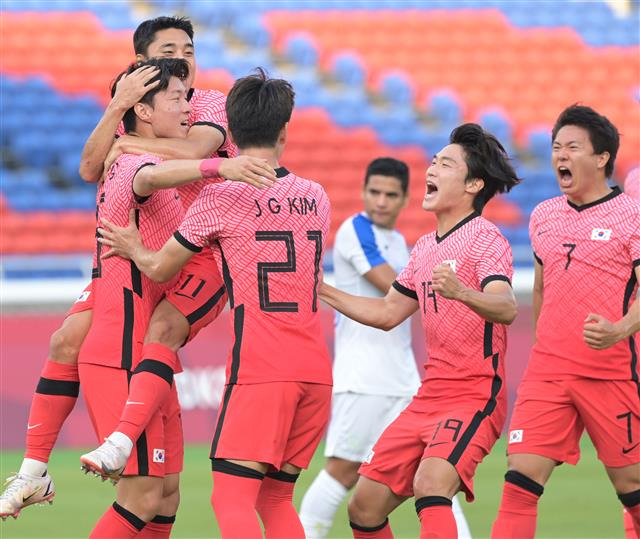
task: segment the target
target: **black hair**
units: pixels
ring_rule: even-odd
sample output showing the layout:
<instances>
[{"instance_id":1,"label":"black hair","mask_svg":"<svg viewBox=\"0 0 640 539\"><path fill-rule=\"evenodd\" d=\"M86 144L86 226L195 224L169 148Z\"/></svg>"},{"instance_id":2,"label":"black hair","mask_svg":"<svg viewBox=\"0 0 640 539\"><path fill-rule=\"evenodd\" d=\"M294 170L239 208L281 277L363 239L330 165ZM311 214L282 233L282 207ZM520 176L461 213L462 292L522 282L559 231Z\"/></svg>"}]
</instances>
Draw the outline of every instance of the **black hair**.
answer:
<instances>
[{"instance_id":1,"label":"black hair","mask_svg":"<svg viewBox=\"0 0 640 539\"><path fill-rule=\"evenodd\" d=\"M290 83L281 79L270 79L262 68L257 68L256 73L239 79L234 84L227 97L226 108L229 130L237 146L242 149L252 147L275 147L278 137L285 124L290 120L294 104L295 93Z\"/></svg>"},{"instance_id":2,"label":"black hair","mask_svg":"<svg viewBox=\"0 0 640 539\"><path fill-rule=\"evenodd\" d=\"M161 82L158 85L148 91L138 102L151 104L155 95L159 92L166 90L169 84L171 77L177 77L182 80L187 79L189 72L189 65L184 59L164 58L156 58L131 64L128 69L120 74L112 85L111 92L112 98L115 94L117 84L124 75L128 75L140 68L147 66L154 66L160 69L158 74L145 84L148 85L158 80ZM123 115L123 123L125 131L128 132L135 130L136 124L136 116L133 106Z\"/></svg>"},{"instance_id":3,"label":"black hair","mask_svg":"<svg viewBox=\"0 0 640 539\"><path fill-rule=\"evenodd\" d=\"M136 54L147 56L147 52L149 45L155 40L155 34L159 31L172 28L183 30L193 42L194 32L193 26L189 18L185 17L172 17L163 16L152 19L143 21L134 32L133 39L134 50Z\"/></svg>"},{"instance_id":4,"label":"black hair","mask_svg":"<svg viewBox=\"0 0 640 539\"><path fill-rule=\"evenodd\" d=\"M476 195L473 201L473 207L480 214L487 202L497 193L507 192L521 181L511 164L505 149L495 136L483 130L480 125L473 123L467 123L457 127L450 133L450 143L460 145L463 149L468 172L465 182L481 178L484 182L484 186Z\"/></svg>"},{"instance_id":5,"label":"black hair","mask_svg":"<svg viewBox=\"0 0 640 539\"><path fill-rule=\"evenodd\" d=\"M409 170L407 165L402 161L389 157L382 157L373 160L368 166L365 175L365 180L364 185L367 186L370 176L375 175L379 175L393 177L400 181L403 194L407 195L409 179Z\"/></svg>"},{"instance_id":6,"label":"black hair","mask_svg":"<svg viewBox=\"0 0 640 539\"><path fill-rule=\"evenodd\" d=\"M608 118L598 113L590 107L573 104L565 109L557 119L552 131L552 142L555 140L559 130L564 126L571 125L579 127L584 129L588 132L590 141L593 147L595 154L601 154L607 151L610 156L608 161L605 166L605 174L607 178L611 177L614 167L615 161L619 147L619 134L617 129Z\"/></svg>"}]
</instances>

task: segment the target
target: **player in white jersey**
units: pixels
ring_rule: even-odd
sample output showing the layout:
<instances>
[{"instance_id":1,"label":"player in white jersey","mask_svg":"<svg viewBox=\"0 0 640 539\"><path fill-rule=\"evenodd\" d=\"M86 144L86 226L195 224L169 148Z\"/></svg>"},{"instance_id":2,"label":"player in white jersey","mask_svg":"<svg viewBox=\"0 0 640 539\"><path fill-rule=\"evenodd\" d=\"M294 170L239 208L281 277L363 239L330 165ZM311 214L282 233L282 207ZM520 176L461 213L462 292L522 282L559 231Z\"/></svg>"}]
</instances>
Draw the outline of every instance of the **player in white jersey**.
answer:
<instances>
[{"instance_id":1,"label":"player in white jersey","mask_svg":"<svg viewBox=\"0 0 640 539\"><path fill-rule=\"evenodd\" d=\"M418 388L420 381L411 344L411 325L410 319L388 332L360 324L337 313L336 318L333 375L334 382L331 418L326 438L325 455L327 459L325 467L316 478L303 498L300 515L307 539L327 537L339 505L358 480L358 469L383 431L407 405ZM398 274L410 259L405 239L394 227L400 212L408 202L409 171L406 163L387 157L373 160L367 168L363 192L364 211L345 220L337 231L334 247L335 282L339 289L358 296L383 297ZM468 528L460 507L456 503L458 528L468 538Z\"/></svg>"}]
</instances>

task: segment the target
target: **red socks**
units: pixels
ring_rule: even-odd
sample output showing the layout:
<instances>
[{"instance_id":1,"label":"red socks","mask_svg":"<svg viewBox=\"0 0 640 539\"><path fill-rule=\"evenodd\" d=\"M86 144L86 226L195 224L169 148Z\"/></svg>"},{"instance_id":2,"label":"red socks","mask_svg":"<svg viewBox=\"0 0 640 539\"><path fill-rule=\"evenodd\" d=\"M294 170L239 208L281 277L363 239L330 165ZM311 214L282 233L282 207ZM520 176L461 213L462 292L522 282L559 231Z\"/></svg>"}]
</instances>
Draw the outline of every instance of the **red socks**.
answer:
<instances>
[{"instance_id":1,"label":"red socks","mask_svg":"<svg viewBox=\"0 0 640 539\"><path fill-rule=\"evenodd\" d=\"M110 539L114 538L123 539L131 539L137 537L139 533L145 526L145 522L115 502L102 516L93 529L90 535L90 539Z\"/></svg>"},{"instance_id":2,"label":"red socks","mask_svg":"<svg viewBox=\"0 0 640 539\"><path fill-rule=\"evenodd\" d=\"M349 523L351 528L354 539L393 539L393 534L387 517L384 522L378 526L368 527L358 525L350 521Z\"/></svg>"},{"instance_id":3,"label":"red socks","mask_svg":"<svg viewBox=\"0 0 640 539\"><path fill-rule=\"evenodd\" d=\"M452 500L442 496L425 496L415 500L416 511L421 523L420 539L456 539L458 535L456 522L452 510Z\"/></svg>"},{"instance_id":4,"label":"red socks","mask_svg":"<svg viewBox=\"0 0 640 539\"><path fill-rule=\"evenodd\" d=\"M127 402L121 415L120 421L115 431L125 434L135 443L151 418L169 396L173 379L174 369L177 359L176 353L166 346L156 343L144 344L142 351L142 359L136 368L131 378Z\"/></svg>"},{"instance_id":5,"label":"red socks","mask_svg":"<svg viewBox=\"0 0 640 539\"><path fill-rule=\"evenodd\" d=\"M211 503L220 528L221 536L226 539L263 539L262 531L255 508L264 475L256 470L220 459L213 459L212 462L214 486L211 498Z\"/></svg>"},{"instance_id":6,"label":"red socks","mask_svg":"<svg viewBox=\"0 0 640 539\"><path fill-rule=\"evenodd\" d=\"M262 483L256 504L256 509L261 519L265 529L265 535L267 539L275 539L285 537L292 539L305 539L305 533L297 513L293 505L292 500L295 484L299 474L290 474L282 471L267 473Z\"/></svg>"},{"instance_id":7,"label":"red socks","mask_svg":"<svg viewBox=\"0 0 640 539\"><path fill-rule=\"evenodd\" d=\"M544 490L543 486L517 471L506 472L502 497L497 518L493 526L491 535L492 539L506 539L510 538L533 539L535 535L537 516L537 507L538 501Z\"/></svg>"},{"instance_id":8,"label":"red socks","mask_svg":"<svg viewBox=\"0 0 640 539\"><path fill-rule=\"evenodd\" d=\"M159 515L157 515L154 519L150 521L136 537L138 539L169 539L172 528L175 521L175 515L170 517Z\"/></svg>"},{"instance_id":9,"label":"red socks","mask_svg":"<svg viewBox=\"0 0 640 539\"><path fill-rule=\"evenodd\" d=\"M625 532L627 535L627 539L630 537L635 539L634 536L629 534L635 531L635 537L640 538L640 489L626 494L618 494L618 497L626 509L625 516ZM630 523L633 527L632 530L627 529Z\"/></svg>"},{"instance_id":10,"label":"red socks","mask_svg":"<svg viewBox=\"0 0 640 539\"><path fill-rule=\"evenodd\" d=\"M25 457L47 463L63 424L75 405L79 392L78 366L60 363L48 359L44 366L34 396L33 394L26 437L26 448Z\"/></svg>"}]
</instances>

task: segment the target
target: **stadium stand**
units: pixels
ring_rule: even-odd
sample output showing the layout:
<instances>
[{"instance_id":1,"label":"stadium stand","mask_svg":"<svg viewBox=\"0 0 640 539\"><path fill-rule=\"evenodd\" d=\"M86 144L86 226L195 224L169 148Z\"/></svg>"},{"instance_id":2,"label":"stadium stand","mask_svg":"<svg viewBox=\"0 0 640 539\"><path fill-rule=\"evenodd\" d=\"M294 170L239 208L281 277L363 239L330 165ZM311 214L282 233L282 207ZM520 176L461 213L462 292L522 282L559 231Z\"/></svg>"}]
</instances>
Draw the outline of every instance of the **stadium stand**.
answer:
<instances>
[{"instance_id":1,"label":"stadium stand","mask_svg":"<svg viewBox=\"0 0 640 539\"><path fill-rule=\"evenodd\" d=\"M478 2L350 1L298 0L235 2L221 11L211 3L192 0L140 4L70 0L3 1L3 46L0 82L2 204L0 254L89 252L93 244L93 187L83 185L77 173L80 150L107 100L110 81L131 61L131 31L141 19L172 11L186 13L198 24L196 43L200 71L195 85L227 91L234 79L259 65L294 82L298 109L292 122L290 142L282 163L304 176L316 179L325 186L333 203L333 227L359 208L360 181L367 161L385 153L408 161L412 175L410 207L399 224L411 244L434 224L420 209L425 169L432 154L445 144L450 129L463 121L478 121L504 141L525 180L522 186L488 206L486 215L501 225L512 243L517 264L531 264L525 218L538 201L558 193L553 173L549 169L549 128L559 110L578 100L605 112L624 134L615 176L620 177L637 162L640 154L639 41L635 16L620 17L604 2L546 4L527 2Z\"/></svg>"}]
</instances>

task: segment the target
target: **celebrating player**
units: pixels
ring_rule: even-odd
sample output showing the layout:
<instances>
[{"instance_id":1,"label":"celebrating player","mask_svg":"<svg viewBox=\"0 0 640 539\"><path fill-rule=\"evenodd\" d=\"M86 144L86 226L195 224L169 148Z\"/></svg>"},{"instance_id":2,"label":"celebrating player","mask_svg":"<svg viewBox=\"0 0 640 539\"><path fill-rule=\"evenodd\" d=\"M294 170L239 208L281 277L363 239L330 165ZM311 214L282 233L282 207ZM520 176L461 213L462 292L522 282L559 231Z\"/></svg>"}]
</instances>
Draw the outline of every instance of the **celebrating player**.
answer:
<instances>
[{"instance_id":1,"label":"celebrating player","mask_svg":"<svg viewBox=\"0 0 640 539\"><path fill-rule=\"evenodd\" d=\"M506 412L503 363L506 345L506 326L516 317L516 302L511 288L512 260L510 246L494 225L480 216L483 207L496 193L507 191L519 182L500 143L476 124L465 124L452 131L449 144L435 156L428 170L423 208L437 216L437 231L421 237L412 251L408 265L400 272L384 299L354 296L326 285L321 288L321 298L342 313L360 323L387 330L396 326L420 308L428 353L422 385L409 405L384 432L359 470L361 476L348 506L351 525L355 538L392 537L387 516L408 497L415 495L415 504L421 523L421 537L457 537L457 531L452 509L452 498L461 489L473 501L473 476L477 465L489 451L500 435Z\"/></svg>"},{"instance_id":2,"label":"celebrating player","mask_svg":"<svg viewBox=\"0 0 640 539\"><path fill-rule=\"evenodd\" d=\"M325 447L326 465L308 489L302 501L300 516L307 538L322 538L327 536L339 505L358 479L358 469L385 428L409 403L419 385L419 378L411 345L411 327L408 319L388 333L358 323L338 315L336 323L332 410ZM403 236L394 227L396 220L408 201L409 170L405 163L392 158L378 158L368 164L363 191L364 212L348 218L338 229L334 246L334 260L336 287L349 293L371 297L381 297L386 294L397 275L408 262L408 250ZM468 528L455 497L454 508L459 530Z\"/></svg>"},{"instance_id":3,"label":"celebrating player","mask_svg":"<svg viewBox=\"0 0 640 539\"><path fill-rule=\"evenodd\" d=\"M612 174L619 145L619 133L608 119L588 107L573 105L562 112L552 130L552 163L563 195L543 202L534 209L529 226L535 261L533 303L536 337L526 372L520 385L509 431L508 466L501 503L492 533L495 538L534 537L539 499L554 468L564 462L576 465L579 458L579 441L584 429L588 432L621 502L633 519L636 532L640 531L640 388L635 334L640 330L640 302L630 303L636 293L640 270L640 206L617 188L610 188L606 181Z\"/></svg>"},{"instance_id":4,"label":"celebrating player","mask_svg":"<svg viewBox=\"0 0 640 539\"><path fill-rule=\"evenodd\" d=\"M114 134L125 114L157 83L157 68L150 64L126 74L120 79L113 97L103 117L87 142L81 163L81 174L89 181L97 181L102 174L104 162L108 153L111 161L125 150L129 153L152 153L166 157L201 158L214 154L221 146L226 155L235 156L238 151L226 136L225 96L218 92L189 89L195 75L195 58L192 40L193 29L189 20L182 18L160 17L142 22L134 34L134 46L138 59L160 56L181 58L189 64L189 75L184 82L187 87L191 110L188 121L190 128L186 138L120 137L128 143L126 149L118 142L112 151ZM80 348L91 324L93 297L90 284L69 312L62 325L51 337L49 357L45 364L32 402L27 431L25 457L17 475L12 477L0 500L0 516L17 515L23 507L51 499L56 491L46 467L59 432L75 404L79 391L77 361ZM160 306L152 318L143 353L149 359L154 359L172 368L176 361L176 350L216 316L224 306L226 299L221 277L210 261L210 255L204 254L202 264L192 264L193 271L186 273L178 286ZM168 393L167 385L143 372L132 378L132 391L142 390L143 394L129 400L146 404L126 407L116 434L97 456L89 454L85 460L90 468L103 472L102 463L110 471L117 471L122 467L149 418ZM229 179L240 179L254 184L269 185L275 174L262 160L244 156L238 159L226 159L220 163L219 173ZM193 201L204 183L180 187L180 193L185 209ZM99 260L94 269L94 278L99 274Z\"/></svg>"},{"instance_id":5,"label":"celebrating player","mask_svg":"<svg viewBox=\"0 0 640 539\"><path fill-rule=\"evenodd\" d=\"M262 538L257 511L269 537L304 537L304 532L291 501L296 480L301 469L307 467L325 429L329 413L331 390L331 367L318 312L317 286L322 277L322 256L329 225L329 200L319 184L296 176L277 164L287 139L287 127L293 107L293 90L287 81L268 79L261 69L257 75L238 79L228 96L227 107L230 133L243 154L263 157L275 168L280 181L266 192L244 184L226 182L204 188L173 237L157 252L146 249L132 223L125 229L107 224L101 242L111 246L114 252L131 258L137 266L154 280L169 280L194 254L217 244L231 306L234 343L227 365L225 390L219 411L211 452L214 487L211 501L224 537Z\"/></svg>"}]
</instances>

